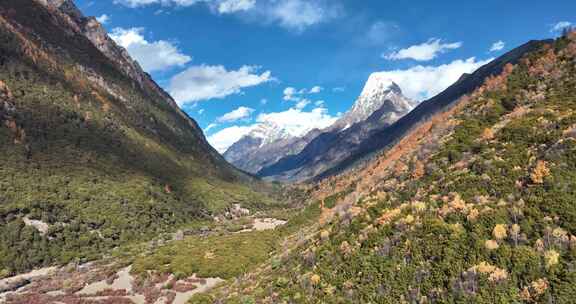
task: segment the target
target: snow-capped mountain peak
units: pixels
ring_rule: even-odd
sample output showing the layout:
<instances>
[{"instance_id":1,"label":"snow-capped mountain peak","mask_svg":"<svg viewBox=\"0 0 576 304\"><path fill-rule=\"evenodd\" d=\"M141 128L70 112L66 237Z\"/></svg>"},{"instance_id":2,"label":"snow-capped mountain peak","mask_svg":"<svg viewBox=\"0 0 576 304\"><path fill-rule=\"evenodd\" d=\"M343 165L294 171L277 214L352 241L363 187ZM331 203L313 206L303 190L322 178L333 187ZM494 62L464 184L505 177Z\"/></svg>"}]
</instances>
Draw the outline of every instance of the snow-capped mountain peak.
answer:
<instances>
[{"instance_id":1,"label":"snow-capped mountain peak","mask_svg":"<svg viewBox=\"0 0 576 304\"><path fill-rule=\"evenodd\" d=\"M380 73L372 73L366 83L360 97L369 97L389 92L397 94L402 94L401 88L393 81Z\"/></svg>"},{"instance_id":2,"label":"snow-capped mountain peak","mask_svg":"<svg viewBox=\"0 0 576 304\"><path fill-rule=\"evenodd\" d=\"M361 94L356 101L353 106L335 125L343 129L356 123L365 120L376 111L382 108L385 103L391 103L392 111L402 113L407 113L414 107L414 103L403 95L400 87L393 81L387 78L381 73L372 73L367 81Z\"/></svg>"},{"instance_id":3,"label":"snow-capped mountain peak","mask_svg":"<svg viewBox=\"0 0 576 304\"><path fill-rule=\"evenodd\" d=\"M260 145L261 146L275 142L279 140L286 139L291 137L296 136L296 134L292 134L285 128L283 128L277 124L267 121L257 124L251 132L246 136L254 138L261 140Z\"/></svg>"}]
</instances>

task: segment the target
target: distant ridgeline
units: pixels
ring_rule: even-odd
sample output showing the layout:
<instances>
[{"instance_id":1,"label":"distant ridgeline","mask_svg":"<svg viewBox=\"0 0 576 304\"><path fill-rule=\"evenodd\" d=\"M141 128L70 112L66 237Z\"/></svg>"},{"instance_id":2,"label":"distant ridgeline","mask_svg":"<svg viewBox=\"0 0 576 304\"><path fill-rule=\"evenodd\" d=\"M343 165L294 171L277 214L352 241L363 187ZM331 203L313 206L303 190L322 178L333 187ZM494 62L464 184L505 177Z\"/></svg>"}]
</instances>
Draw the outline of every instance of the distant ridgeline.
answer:
<instances>
[{"instance_id":1,"label":"distant ridgeline","mask_svg":"<svg viewBox=\"0 0 576 304\"><path fill-rule=\"evenodd\" d=\"M180 110L172 98L167 94L130 58L125 50L114 43L95 19L84 17L71 1L1 0L0 5L0 276L44 265L95 258L108 249L132 240L139 240L171 229L213 212L218 212L235 202L251 208L267 207L274 202L268 196L255 191L267 186L230 166L206 141L196 122Z\"/></svg>"},{"instance_id":2,"label":"distant ridgeline","mask_svg":"<svg viewBox=\"0 0 576 304\"><path fill-rule=\"evenodd\" d=\"M316 195L336 208L324 210L318 230L295 241L294 247L278 255L269 267L260 272L257 279L239 281L231 288L222 289L202 297L195 303L210 303L219 300L223 303L409 303L574 303L576 296L576 150L576 32L568 33L554 41L531 42L497 59L414 111L400 120L414 120L420 109L442 104L444 108L420 119L417 124L397 126L394 132L402 132L402 136L393 144L356 170L325 179L315 187ZM480 85L458 98L442 100L442 96L451 97L471 78Z\"/></svg>"}]
</instances>

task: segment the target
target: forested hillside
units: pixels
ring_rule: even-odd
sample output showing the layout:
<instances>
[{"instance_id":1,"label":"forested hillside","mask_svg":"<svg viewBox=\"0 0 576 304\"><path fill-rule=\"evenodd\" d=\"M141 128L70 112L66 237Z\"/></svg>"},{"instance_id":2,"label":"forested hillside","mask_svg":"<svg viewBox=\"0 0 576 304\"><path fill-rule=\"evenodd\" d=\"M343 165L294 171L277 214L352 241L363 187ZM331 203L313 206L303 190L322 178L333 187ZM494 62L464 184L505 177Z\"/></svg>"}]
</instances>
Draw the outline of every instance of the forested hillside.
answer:
<instances>
[{"instance_id":1,"label":"forested hillside","mask_svg":"<svg viewBox=\"0 0 576 304\"><path fill-rule=\"evenodd\" d=\"M196 123L179 109L174 101L155 84L125 52L110 40L95 19L83 17L70 1L5 0L0 3L0 277L44 265L86 261L98 257L109 249L132 241L145 239L224 210L234 202L252 208L264 208L275 202L257 190L271 190L255 179L234 169L208 144ZM53 1L62 7L52 6Z\"/></svg>"},{"instance_id":2,"label":"forested hillside","mask_svg":"<svg viewBox=\"0 0 576 304\"><path fill-rule=\"evenodd\" d=\"M225 303L573 303L576 296L576 85L576 32L572 32L527 54L516 64L507 64L501 74L486 79L481 87L460 99L455 106L432 117L411 130L401 141L369 164L353 173L327 180L315 190L323 200L323 213L315 233L301 236L253 276L194 299L193 303L211 303L219 300Z\"/></svg>"}]
</instances>

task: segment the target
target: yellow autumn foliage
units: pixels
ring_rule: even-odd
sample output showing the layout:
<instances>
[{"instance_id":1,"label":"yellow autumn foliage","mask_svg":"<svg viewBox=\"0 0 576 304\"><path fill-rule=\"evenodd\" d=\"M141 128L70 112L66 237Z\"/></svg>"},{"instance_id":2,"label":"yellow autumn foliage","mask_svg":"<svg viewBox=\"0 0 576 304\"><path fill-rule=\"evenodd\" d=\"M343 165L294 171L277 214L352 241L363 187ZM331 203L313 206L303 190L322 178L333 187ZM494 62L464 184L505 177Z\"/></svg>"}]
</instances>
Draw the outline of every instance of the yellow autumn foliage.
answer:
<instances>
[{"instance_id":1,"label":"yellow autumn foliage","mask_svg":"<svg viewBox=\"0 0 576 304\"><path fill-rule=\"evenodd\" d=\"M545 252L544 257L547 269L553 266L558 264L559 262L560 255L557 251L553 250L550 250Z\"/></svg>"},{"instance_id":2,"label":"yellow autumn foliage","mask_svg":"<svg viewBox=\"0 0 576 304\"><path fill-rule=\"evenodd\" d=\"M502 224L498 224L494 227L493 231L493 235L496 240L501 240L506 238L507 236L507 230L506 225Z\"/></svg>"},{"instance_id":3,"label":"yellow autumn foliage","mask_svg":"<svg viewBox=\"0 0 576 304\"><path fill-rule=\"evenodd\" d=\"M537 184L541 184L544 182L544 178L550 175L550 171L545 161L539 160L541 161L538 161L536 166L530 176L531 179L533 183Z\"/></svg>"},{"instance_id":4,"label":"yellow autumn foliage","mask_svg":"<svg viewBox=\"0 0 576 304\"><path fill-rule=\"evenodd\" d=\"M485 248L489 250L494 250L499 248L499 245L496 241L492 240L486 240L485 243Z\"/></svg>"},{"instance_id":5,"label":"yellow autumn foliage","mask_svg":"<svg viewBox=\"0 0 576 304\"><path fill-rule=\"evenodd\" d=\"M317 274L315 274L310 277L310 281L312 285L318 285L320 283L321 279L319 275Z\"/></svg>"}]
</instances>

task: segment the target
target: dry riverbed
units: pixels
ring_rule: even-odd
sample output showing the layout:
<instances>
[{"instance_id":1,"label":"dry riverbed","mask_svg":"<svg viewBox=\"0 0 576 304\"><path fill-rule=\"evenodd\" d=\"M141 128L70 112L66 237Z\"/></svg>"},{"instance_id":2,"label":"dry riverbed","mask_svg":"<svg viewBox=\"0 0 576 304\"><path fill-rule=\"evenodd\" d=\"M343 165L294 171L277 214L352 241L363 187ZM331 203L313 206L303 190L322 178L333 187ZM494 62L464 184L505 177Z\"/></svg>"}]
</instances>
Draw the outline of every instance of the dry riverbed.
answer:
<instances>
[{"instance_id":1,"label":"dry riverbed","mask_svg":"<svg viewBox=\"0 0 576 304\"><path fill-rule=\"evenodd\" d=\"M132 304L185 304L195 294L209 291L225 280L218 278L199 278L194 275L186 278L177 278L171 274L148 273L135 276L131 273L132 265L120 265L116 262L108 262L100 261L75 267L71 266L60 268L51 267L37 270L0 281L0 303L29 304L41 303L46 304L77 304L81 303ZM238 232L243 233L254 231L271 230L286 223L286 221L269 218L253 218L250 226Z\"/></svg>"}]
</instances>

